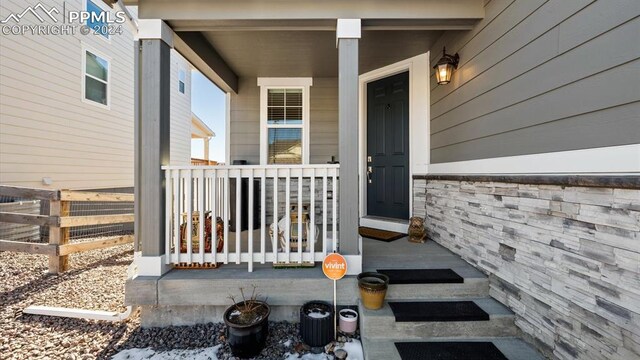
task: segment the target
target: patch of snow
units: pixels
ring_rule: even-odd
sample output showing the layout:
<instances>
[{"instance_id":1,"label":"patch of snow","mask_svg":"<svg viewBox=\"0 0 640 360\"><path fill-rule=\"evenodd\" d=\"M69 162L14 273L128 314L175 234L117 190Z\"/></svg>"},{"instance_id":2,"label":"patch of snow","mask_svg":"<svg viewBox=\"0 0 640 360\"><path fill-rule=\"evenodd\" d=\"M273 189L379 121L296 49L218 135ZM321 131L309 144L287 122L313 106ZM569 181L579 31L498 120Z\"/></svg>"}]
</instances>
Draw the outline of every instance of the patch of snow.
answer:
<instances>
[{"instance_id":1,"label":"patch of snow","mask_svg":"<svg viewBox=\"0 0 640 360\"><path fill-rule=\"evenodd\" d=\"M241 314L242 313L238 310L234 310L231 314L228 315L231 316L237 316Z\"/></svg>"},{"instance_id":2,"label":"patch of snow","mask_svg":"<svg viewBox=\"0 0 640 360\"><path fill-rule=\"evenodd\" d=\"M328 312L312 312L308 313L308 315L309 317L318 319L321 318L325 318L329 316L331 314Z\"/></svg>"},{"instance_id":3,"label":"patch of snow","mask_svg":"<svg viewBox=\"0 0 640 360\"><path fill-rule=\"evenodd\" d=\"M297 353L293 353L295 354L286 354L289 355L283 359L286 360L333 360L334 358L333 356L322 353L318 354L313 354L309 353L305 354L301 357L300 356L299 358Z\"/></svg>"},{"instance_id":4,"label":"patch of snow","mask_svg":"<svg viewBox=\"0 0 640 360\"><path fill-rule=\"evenodd\" d=\"M218 345L213 347L184 350L186 349L181 349L165 351L156 351L150 348L137 348L124 350L116 354L112 358L112 360L168 360L179 359L202 360L218 360L217 355L219 348L223 345Z\"/></svg>"},{"instance_id":5,"label":"patch of snow","mask_svg":"<svg viewBox=\"0 0 640 360\"><path fill-rule=\"evenodd\" d=\"M345 350L348 354L347 356L347 360L364 360L363 348L360 340L354 339L350 342L344 343L344 346L336 346L336 349L341 349Z\"/></svg>"},{"instance_id":6,"label":"patch of snow","mask_svg":"<svg viewBox=\"0 0 640 360\"><path fill-rule=\"evenodd\" d=\"M291 346L292 342L292 341L290 338L289 340L282 342L284 346L288 348L289 347Z\"/></svg>"}]
</instances>

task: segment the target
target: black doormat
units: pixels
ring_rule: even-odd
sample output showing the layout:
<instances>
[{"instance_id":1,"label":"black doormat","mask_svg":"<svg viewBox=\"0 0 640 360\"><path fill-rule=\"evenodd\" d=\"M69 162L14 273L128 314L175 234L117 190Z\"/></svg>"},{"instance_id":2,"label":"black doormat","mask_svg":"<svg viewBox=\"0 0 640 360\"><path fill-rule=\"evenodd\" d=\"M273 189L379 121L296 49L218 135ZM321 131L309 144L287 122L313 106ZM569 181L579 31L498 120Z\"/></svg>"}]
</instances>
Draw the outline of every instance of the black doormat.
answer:
<instances>
[{"instance_id":1,"label":"black doormat","mask_svg":"<svg viewBox=\"0 0 640 360\"><path fill-rule=\"evenodd\" d=\"M399 342L395 344L402 360L502 360L508 360L502 352L491 342Z\"/></svg>"},{"instance_id":2,"label":"black doormat","mask_svg":"<svg viewBox=\"0 0 640 360\"><path fill-rule=\"evenodd\" d=\"M443 322L466 321L488 321L490 318L488 314L472 301L432 301L428 302L388 302L391 308L397 322Z\"/></svg>"},{"instance_id":3,"label":"black doormat","mask_svg":"<svg viewBox=\"0 0 640 360\"><path fill-rule=\"evenodd\" d=\"M388 276L390 280L389 284L427 284L450 283L464 283L464 279L451 269L378 269L377 271Z\"/></svg>"},{"instance_id":4,"label":"black doormat","mask_svg":"<svg viewBox=\"0 0 640 360\"><path fill-rule=\"evenodd\" d=\"M377 229L366 227L359 227L359 235L363 237L381 241L390 242L401 238L407 236L407 234Z\"/></svg>"}]
</instances>

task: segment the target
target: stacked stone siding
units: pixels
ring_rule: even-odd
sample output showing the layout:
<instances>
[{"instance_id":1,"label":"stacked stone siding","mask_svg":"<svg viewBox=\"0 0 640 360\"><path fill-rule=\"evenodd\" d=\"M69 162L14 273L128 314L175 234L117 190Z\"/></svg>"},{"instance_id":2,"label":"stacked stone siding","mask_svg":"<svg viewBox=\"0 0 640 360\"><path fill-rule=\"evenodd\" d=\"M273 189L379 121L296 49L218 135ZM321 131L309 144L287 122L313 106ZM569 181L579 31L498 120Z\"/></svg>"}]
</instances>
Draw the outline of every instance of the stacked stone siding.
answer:
<instances>
[{"instance_id":1,"label":"stacked stone siding","mask_svg":"<svg viewBox=\"0 0 640 360\"><path fill-rule=\"evenodd\" d=\"M430 238L458 254L490 276L492 296L511 308L517 315L516 323L533 344L547 356L563 359L640 359L640 190L590 187L569 187L550 185L527 185L511 183L452 181L416 179L414 183L414 215L426 217L426 225Z\"/></svg>"}]
</instances>

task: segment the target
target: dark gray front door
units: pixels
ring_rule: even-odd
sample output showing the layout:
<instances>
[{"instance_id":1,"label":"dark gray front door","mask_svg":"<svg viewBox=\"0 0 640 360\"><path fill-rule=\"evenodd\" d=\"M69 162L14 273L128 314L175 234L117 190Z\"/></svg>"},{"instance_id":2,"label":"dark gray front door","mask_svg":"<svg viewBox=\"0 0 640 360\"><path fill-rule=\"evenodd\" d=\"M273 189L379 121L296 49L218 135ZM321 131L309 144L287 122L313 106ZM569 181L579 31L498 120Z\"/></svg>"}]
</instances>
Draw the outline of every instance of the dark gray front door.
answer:
<instances>
[{"instance_id":1,"label":"dark gray front door","mask_svg":"<svg viewBox=\"0 0 640 360\"><path fill-rule=\"evenodd\" d=\"M367 183L367 215L403 219L408 219L409 215L409 75L407 71L396 75L369 83L367 87Z\"/></svg>"}]
</instances>

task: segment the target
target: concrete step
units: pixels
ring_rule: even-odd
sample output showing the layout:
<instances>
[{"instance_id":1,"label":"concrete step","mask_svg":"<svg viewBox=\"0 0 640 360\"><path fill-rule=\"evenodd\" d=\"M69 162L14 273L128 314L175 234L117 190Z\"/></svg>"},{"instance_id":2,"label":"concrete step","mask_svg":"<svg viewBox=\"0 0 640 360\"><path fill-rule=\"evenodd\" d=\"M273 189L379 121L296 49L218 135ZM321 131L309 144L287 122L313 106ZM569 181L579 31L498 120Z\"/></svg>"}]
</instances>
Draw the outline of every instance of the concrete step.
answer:
<instances>
[{"instance_id":1,"label":"concrete step","mask_svg":"<svg viewBox=\"0 0 640 360\"><path fill-rule=\"evenodd\" d=\"M448 283L426 284L390 284L386 296L386 300L424 300L458 298L462 298L469 297L474 298L489 297L489 282L487 277L479 271L470 267L451 268L464 279L464 283Z\"/></svg>"},{"instance_id":2,"label":"concrete step","mask_svg":"<svg viewBox=\"0 0 640 360\"><path fill-rule=\"evenodd\" d=\"M514 323L515 316L507 307L490 298L466 298L462 299L446 299L437 301L452 301L469 300L473 301L489 315L490 319L486 321L458 321L448 322L444 321L428 322L396 322L395 317L387 301L381 310L368 310L360 302L360 324L363 337L370 339L381 339L388 338L390 334L406 340L451 337L473 337L482 336L486 337L517 336L518 330Z\"/></svg>"},{"instance_id":3,"label":"concrete step","mask_svg":"<svg viewBox=\"0 0 640 360\"><path fill-rule=\"evenodd\" d=\"M491 342L510 360L543 360L544 358L528 344L522 340L514 337L494 338L493 337L487 338L473 337L475 338L454 338L450 339L442 338L426 340L421 341L487 341ZM394 344L396 342L403 342L412 341L405 338L383 339L378 339L364 338L363 345L366 360L401 360L400 356Z\"/></svg>"}]
</instances>

